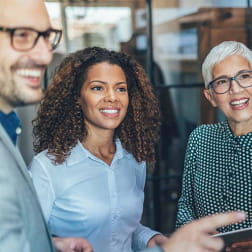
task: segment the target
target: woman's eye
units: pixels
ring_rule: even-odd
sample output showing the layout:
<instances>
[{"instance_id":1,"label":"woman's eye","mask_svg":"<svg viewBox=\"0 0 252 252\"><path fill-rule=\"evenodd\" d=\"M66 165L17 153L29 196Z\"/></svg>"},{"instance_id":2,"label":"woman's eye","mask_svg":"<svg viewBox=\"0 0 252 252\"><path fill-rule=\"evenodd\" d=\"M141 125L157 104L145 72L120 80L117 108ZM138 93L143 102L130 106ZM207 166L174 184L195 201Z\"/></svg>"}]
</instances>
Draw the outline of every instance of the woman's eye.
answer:
<instances>
[{"instance_id":1,"label":"woman's eye","mask_svg":"<svg viewBox=\"0 0 252 252\"><path fill-rule=\"evenodd\" d=\"M242 74L239 76L239 78L240 80L245 79L251 78L250 79L252 78L252 74L246 73Z\"/></svg>"},{"instance_id":2,"label":"woman's eye","mask_svg":"<svg viewBox=\"0 0 252 252\"><path fill-rule=\"evenodd\" d=\"M96 87L92 87L91 90L97 91L101 91L102 89L102 87L98 86L94 86Z\"/></svg>"},{"instance_id":3,"label":"woman's eye","mask_svg":"<svg viewBox=\"0 0 252 252\"><path fill-rule=\"evenodd\" d=\"M123 87L119 87L117 90L120 92L127 92L127 88Z\"/></svg>"},{"instance_id":4,"label":"woman's eye","mask_svg":"<svg viewBox=\"0 0 252 252\"><path fill-rule=\"evenodd\" d=\"M226 79L221 79L215 82L216 87L217 86L223 85L228 83L228 80Z\"/></svg>"}]
</instances>

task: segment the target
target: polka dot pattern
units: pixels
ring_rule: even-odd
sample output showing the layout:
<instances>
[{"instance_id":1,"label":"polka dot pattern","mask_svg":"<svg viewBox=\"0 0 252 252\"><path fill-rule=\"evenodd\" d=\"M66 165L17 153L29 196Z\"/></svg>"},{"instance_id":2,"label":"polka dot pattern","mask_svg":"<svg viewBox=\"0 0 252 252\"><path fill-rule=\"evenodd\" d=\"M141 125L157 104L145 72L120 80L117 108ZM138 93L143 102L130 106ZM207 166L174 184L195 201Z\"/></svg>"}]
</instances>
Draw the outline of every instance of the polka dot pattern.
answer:
<instances>
[{"instance_id":1,"label":"polka dot pattern","mask_svg":"<svg viewBox=\"0 0 252 252\"><path fill-rule=\"evenodd\" d=\"M239 210L244 210L247 214L247 218L244 222L220 228L219 231L224 232L252 226L252 133L240 136L234 136L229 127L227 121L219 123L210 125L203 125L195 129L190 135L187 148L184 170L182 192L178 205L177 227L200 217L220 212Z\"/></svg>"}]
</instances>

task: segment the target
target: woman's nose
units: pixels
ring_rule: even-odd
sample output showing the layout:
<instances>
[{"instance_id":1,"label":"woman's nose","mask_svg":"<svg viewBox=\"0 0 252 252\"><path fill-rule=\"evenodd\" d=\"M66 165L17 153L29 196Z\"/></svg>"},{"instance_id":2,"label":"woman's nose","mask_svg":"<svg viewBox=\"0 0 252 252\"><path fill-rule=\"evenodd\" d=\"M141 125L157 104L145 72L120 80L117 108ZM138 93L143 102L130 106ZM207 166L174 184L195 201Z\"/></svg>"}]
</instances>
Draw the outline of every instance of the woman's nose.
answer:
<instances>
[{"instance_id":1,"label":"woman's nose","mask_svg":"<svg viewBox=\"0 0 252 252\"><path fill-rule=\"evenodd\" d=\"M117 100L117 98L116 94L114 90L109 89L106 93L105 98L104 97L105 101L115 102L113 101Z\"/></svg>"},{"instance_id":2,"label":"woman's nose","mask_svg":"<svg viewBox=\"0 0 252 252\"><path fill-rule=\"evenodd\" d=\"M230 84L231 84L230 92L231 91L233 93L238 93L242 91L243 89L243 88L236 79L232 79Z\"/></svg>"}]
</instances>

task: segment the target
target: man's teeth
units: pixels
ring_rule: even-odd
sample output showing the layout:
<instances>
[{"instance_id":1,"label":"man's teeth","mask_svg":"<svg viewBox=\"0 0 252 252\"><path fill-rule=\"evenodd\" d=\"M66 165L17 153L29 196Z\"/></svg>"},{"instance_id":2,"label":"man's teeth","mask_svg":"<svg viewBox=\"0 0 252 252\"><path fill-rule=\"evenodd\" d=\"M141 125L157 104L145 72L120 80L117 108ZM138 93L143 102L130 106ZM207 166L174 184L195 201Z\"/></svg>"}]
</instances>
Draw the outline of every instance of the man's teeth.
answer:
<instances>
[{"instance_id":1,"label":"man's teeth","mask_svg":"<svg viewBox=\"0 0 252 252\"><path fill-rule=\"evenodd\" d=\"M231 102L231 105L235 105L233 106L243 104L247 102L249 100L247 99L242 99L240 100L239 100Z\"/></svg>"},{"instance_id":2,"label":"man's teeth","mask_svg":"<svg viewBox=\"0 0 252 252\"><path fill-rule=\"evenodd\" d=\"M110 110L106 109L101 109L100 112L105 113L110 113L111 114L119 112L117 111L119 110L113 109L108 109Z\"/></svg>"},{"instance_id":3,"label":"man's teeth","mask_svg":"<svg viewBox=\"0 0 252 252\"><path fill-rule=\"evenodd\" d=\"M29 69L19 69L18 71L17 69L17 74L23 76L27 77L40 78L41 76L41 70Z\"/></svg>"}]
</instances>

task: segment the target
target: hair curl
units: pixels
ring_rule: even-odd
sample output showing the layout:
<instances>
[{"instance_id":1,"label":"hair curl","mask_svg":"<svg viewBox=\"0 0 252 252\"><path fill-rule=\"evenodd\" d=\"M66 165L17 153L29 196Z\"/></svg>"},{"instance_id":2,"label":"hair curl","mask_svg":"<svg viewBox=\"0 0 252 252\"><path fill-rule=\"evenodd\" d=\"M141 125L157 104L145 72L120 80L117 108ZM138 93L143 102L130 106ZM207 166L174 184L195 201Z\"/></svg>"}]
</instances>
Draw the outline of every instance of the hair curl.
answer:
<instances>
[{"instance_id":1,"label":"hair curl","mask_svg":"<svg viewBox=\"0 0 252 252\"><path fill-rule=\"evenodd\" d=\"M82 141L88 133L84 123L84 115L79 101L81 88L86 78L89 68L97 63L106 62L117 65L124 71L127 80L129 100L129 104L126 116L115 132L115 136L120 139L123 147L134 156L137 161L146 161L153 165L155 158L155 144L159 138L160 117L159 104L144 70L133 58L123 53L108 50L103 48L95 47L84 49L71 54L65 58L59 66L54 76L52 83L46 91L45 96L41 102L37 117L33 120L34 148L35 152L37 153L47 149L48 156L57 164L63 163L70 154L72 148L76 145L78 140Z\"/></svg>"}]
</instances>

